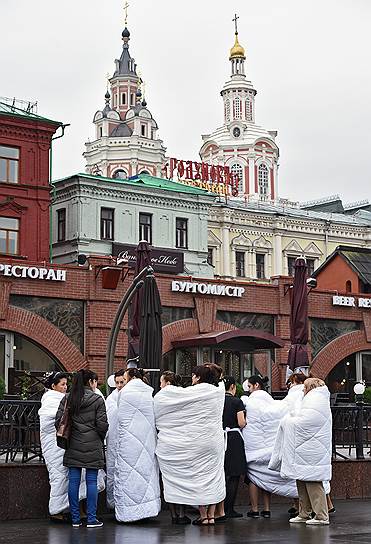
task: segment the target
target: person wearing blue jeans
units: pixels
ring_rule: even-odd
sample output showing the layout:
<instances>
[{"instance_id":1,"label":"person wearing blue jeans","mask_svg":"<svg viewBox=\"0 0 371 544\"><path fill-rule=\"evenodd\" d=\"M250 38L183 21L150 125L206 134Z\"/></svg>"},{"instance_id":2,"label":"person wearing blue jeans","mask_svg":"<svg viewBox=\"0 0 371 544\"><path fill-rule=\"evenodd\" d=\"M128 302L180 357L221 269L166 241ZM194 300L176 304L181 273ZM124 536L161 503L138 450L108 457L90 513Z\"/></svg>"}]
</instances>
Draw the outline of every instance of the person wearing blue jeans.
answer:
<instances>
[{"instance_id":1,"label":"person wearing blue jeans","mask_svg":"<svg viewBox=\"0 0 371 544\"><path fill-rule=\"evenodd\" d=\"M82 469L75 467L69 467L69 481L68 494L71 516L73 525L80 525L79 487L80 488L81 473ZM86 469L87 506L87 524L90 525L96 522L96 518L97 502L98 496L97 481L98 469Z\"/></svg>"},{"instance_id":2,"label":"person wearing blue jeans","mask_svg":"<svg viewBox=\"0 0 371 544\"><path fill-rule=\"evenodd\" d=\"M55 425L58 430L65 409L68 410L68 417L70 424L70 433L68 445L63 458L63 463L69 470L69 483L68 494L73 527L81 527L79 504L79 490L82 468L86 469L87 503L87 528L93 528L100 527L104 524L96 518L98 490L97 485L98 470L104 468L104 459L103 442L108 429L108 423L104 398L94 392L97 385L98 375L92 371L83 369L75 374L70 392L62 400L57 412Z\"/></svg>"}]
</instances>

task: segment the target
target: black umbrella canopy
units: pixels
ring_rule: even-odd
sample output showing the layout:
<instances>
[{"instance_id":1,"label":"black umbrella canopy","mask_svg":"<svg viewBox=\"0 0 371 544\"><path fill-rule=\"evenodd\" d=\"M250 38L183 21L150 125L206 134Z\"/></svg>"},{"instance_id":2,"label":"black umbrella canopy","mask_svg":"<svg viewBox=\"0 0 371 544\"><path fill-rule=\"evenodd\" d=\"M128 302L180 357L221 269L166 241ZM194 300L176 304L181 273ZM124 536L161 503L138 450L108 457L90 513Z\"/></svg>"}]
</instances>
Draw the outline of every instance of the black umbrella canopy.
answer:
<instances>
[{"instance_id":1,"label":"black umbrella canopy","mask_svg":"<svg viewBox=\"0 0 371 544\"><path fill-rule=\"evenodd\" d=\"M130 319L129 334L128 355L128 359L134 358L139 355L139 341L140 329L141 313L143 294L143 287L136 292L136 293L131 304L129 321ZM136 249L136 256L135 277L145 268L151 265L151 251L148 242L144 241L140 241Z\"/></svg>"},{"instance_id":2,"label":"black umbrella canopy","mask_svg":"<svg viewBox=\"0 0 371 544\"><path fill-rule=\"evenodd\" d=\"M162 324L161 317L162 309L158 287L154 276L150 274L144 279L144 285L141 290L142 292L142 303L140 327L139 348L139 366L148 369L160 369L162 361ZM150 372L150 378L151 384L157 391L159 379L159 372Z\"/></svg>"},{"instance_id":3,"label":"black umbrella canopy","mask_svg":"<svg viewBox=\"0 0 371 544\"><path fill-rule=\"evenodd\" d=\"M293 372L296 368L309 366L309 361L307 349L308 337L308 303L307 274L307 266L305 258L298 257L295 262L294 269L295 270L291 301L290 328L290 340L291 344L288 356L288 366Z\"/></svg>"}]
</instances>

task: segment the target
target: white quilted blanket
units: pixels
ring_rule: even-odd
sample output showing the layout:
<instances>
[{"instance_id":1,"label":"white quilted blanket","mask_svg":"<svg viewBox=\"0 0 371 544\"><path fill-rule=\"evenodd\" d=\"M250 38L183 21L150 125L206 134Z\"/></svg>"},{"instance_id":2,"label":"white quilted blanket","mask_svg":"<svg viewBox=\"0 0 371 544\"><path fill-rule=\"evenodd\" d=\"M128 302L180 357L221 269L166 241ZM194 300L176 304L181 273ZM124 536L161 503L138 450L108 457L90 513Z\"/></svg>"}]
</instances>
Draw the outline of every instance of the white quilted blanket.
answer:
<instances>
[{"instance_id":1,"label":"white quilted blanket","mask_svg":"<svg viewBox=\"0 0 371 544\"><path fill-rule=\"evenodd\" d=\"M155 395L155 405L156 425L159 430L157 452L164 488L164 497L167 502L190 505L202 505L215 504L225 499L224 456L224 437L222 425L222 417L225 393L224 387L218 387L205 383L185 388L181 388L169 385Z\"/></svg>"},{"instance_id":2,"label":"white quilted blanket","mask_svg":"<svg viewBox=\"0 0 371 544\"><path fill-rule=\"evenodd\" d=\"M107 473L106 490L106 497L108 506L113 509L114 507L114 473L117 454L117 447L118 425L117 415L118 411L118 404L120 393L117 389L114 389L112 393L107 397L106 401L107 420L108 418L109 428L106 437L107 450L106 451L106 469Z\"/></svg>"},{"instance_id":3,"label":"white quilted blanket","mask_svg":"<svg viewBox=\"0 0 371 544\"><path fill-rule=\"evenodd\" d=\"M152 393L153 389L139 379L132 379L121 391L118 405L117 420L117 450L114 474L114 489L113 493L116 519L122 522L130 522L150 517L157 516L161 509L158 465L155 453L157 439L155 425Z\"/></svg>"},{"instance_id":4,"label":"white quilted blanket","mask_svg":"<svg viewBox=\"0 0 371 544\"><path fill-rule=\"evenodd\" d=\"M281 401L275 400L266 392L261 390L256 390L248 397L244 395L241 399L245 405L247 425L242 432L244 440L246 458L248 465L248 476L251 481L260 488L272 493L293 498L297 496L297 491L295 479L282 478L279 473L269 469L268 466L275 442L277 431L280 423L282 419L288 411L291 404L285 399Z\"/></svg>"},{"instance_id":5,"label":"white quilted blanket","mask_svg":"<svg viewBox=\"0 0 371 544\"><path fill-rule=\"evenodd\" d=\"M327 386L314 388L305 395L299 410L288 414L281 422L270 464L270 468L279 471L283 477L307 481L331 481L332 418L329 400L330 395Z\"/></svg>"}]
</instances>

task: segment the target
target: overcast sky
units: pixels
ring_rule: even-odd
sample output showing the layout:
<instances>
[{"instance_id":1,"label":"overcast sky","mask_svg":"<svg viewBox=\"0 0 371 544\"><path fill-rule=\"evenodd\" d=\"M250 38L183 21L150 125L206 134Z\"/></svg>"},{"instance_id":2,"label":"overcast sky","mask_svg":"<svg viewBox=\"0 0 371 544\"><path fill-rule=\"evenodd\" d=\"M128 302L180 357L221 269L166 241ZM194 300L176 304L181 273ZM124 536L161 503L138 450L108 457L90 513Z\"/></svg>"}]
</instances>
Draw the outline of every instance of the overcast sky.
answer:
<instances>
[{"instance_id":1,"label":"overcast sky","mask_svg":"<svg viewBox=\"0 0 371 544\"><path fill-rule=\"evenodd\" d=\"M148 106L158 123L160 134L171 156L197 160L202 134L209 133L222 123L223 108L219 92L230 74L229 50L235 40L232 19L235 9L239 15L239 38L247 53L247 73L258 92L256 99L256 122L265 128L278 130L277 142L280 148L279 196L300 200L308 200L338 193L348 202L371 197L371 0L266 0L262 2L247 0L130 0L128 26L131 33L130 50L145 81ZM53 168L54 179L84 170L84 142L94 135L92 120L95 110L103 108L107 72L113 73L115 58L119 58L122 49L121 34L124 20L122 0L0 0L0 95L38 101L40 114L69 124L65 137L54 143Z\"/></svg>"}]
</instances>

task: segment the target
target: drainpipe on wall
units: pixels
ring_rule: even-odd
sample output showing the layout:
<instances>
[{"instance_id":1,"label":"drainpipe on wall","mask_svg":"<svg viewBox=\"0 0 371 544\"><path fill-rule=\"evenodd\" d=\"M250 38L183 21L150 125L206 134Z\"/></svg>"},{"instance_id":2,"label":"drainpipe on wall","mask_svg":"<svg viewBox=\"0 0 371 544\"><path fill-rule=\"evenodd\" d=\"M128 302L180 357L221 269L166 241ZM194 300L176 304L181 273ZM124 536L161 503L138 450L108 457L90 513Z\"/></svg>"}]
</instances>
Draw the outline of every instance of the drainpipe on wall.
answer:
<instances>
[{"instance_id":1,"label":"drainpipe on wall","mask_svg":"<svg viewBox=\"0 0 371 544\"><path fill-rule=\"evenodd\" d=\"M70 124L61 124L62 133L58 136L52 137L50 145L49 160L49 182L51 187L51 191L52 195L50 204L49 213L49 260L52 264L52 237L53 233L52 224L52 201L55 196L55 187L52 180L52 141L58 139L64 136L66 127L70 126Z\"/></svg>"}]
</instances>

